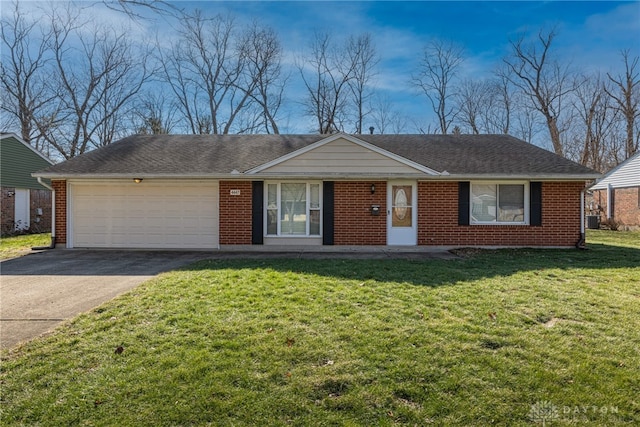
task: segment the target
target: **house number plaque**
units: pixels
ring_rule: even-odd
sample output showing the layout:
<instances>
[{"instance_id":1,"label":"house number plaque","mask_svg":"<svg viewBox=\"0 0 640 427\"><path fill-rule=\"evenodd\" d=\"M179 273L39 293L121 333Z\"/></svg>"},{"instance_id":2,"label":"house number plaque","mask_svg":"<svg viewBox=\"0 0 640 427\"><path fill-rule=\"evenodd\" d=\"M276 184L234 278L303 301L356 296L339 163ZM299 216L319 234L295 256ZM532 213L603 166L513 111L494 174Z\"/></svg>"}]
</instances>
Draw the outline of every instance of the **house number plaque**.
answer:
<instances>
[{"instance_id":1,"label":"house number plaque","mask_svg":"<svg viewBox=\"0 0 640 427\"><path fill-rule=\"evenodd\" d=\"M230 191L230 195L233 196L237 196L241 195L241 190L239 189L231 189Z\"/></svg>"}]
</instances>

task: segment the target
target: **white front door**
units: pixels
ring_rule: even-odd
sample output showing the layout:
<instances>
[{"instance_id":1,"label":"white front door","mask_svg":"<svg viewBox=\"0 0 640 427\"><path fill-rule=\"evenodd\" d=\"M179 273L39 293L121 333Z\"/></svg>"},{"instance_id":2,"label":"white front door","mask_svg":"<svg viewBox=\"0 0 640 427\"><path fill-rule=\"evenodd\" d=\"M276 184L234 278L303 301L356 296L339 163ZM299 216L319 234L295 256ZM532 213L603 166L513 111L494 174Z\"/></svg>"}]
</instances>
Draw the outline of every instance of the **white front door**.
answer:
<instances>
[{"instance_id":1,"label":"white front door","mask_svg":"<svg viewBox=\"0 0 640 427\"><path fill-rule=\"evenodd\" d=\"M30 228L30 189L15 189L15 193L14 198L15 203L14 218L15 230L18 231L26 230Z\"/></svg>"},{"instance_id":2,"label":"white front door","mask_svg":"<svg viewBox=\"0 0 640 427\"><path fill-rule=\"evenodd\" d=\"M387 245L417 245L417 223L416 219L417 215L417 188L415 182L388 182L387 195L387 204L388 208L387 215L388 219L387 224Z\"/></svg>"}]
</instances>

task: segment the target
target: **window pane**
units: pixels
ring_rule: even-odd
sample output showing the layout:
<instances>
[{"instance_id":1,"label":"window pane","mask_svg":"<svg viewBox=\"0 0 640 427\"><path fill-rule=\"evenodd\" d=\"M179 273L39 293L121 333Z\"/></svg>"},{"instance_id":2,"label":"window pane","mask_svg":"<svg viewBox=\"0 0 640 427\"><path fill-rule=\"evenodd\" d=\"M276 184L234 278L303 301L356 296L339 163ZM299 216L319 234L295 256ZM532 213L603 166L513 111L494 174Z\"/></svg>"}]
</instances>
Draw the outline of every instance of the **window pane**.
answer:
<instances>
[{"instance_id":1,"label":"window pane","mask_svg":"<svg viewBox=\"0 0 640 427\"><path fill-rule=\"evenodd\" d=\"M267 209L276 209L277 207L277 184L268 184Z\"/></svg>"},{"instance_id":2,"label":"window pane","mask_svg":"<svg viewBox=\"0 0 640 427\"><path fill-rule=\"evenodd\" d=\"M267 234L270 235L277 235L277 210L275 209L268 209L267 212Z\"/></svg>"},{"instance_id":3,"label":"window pane","mask_svg":"<svg viewBox=\"0 0 640 427\"><path fill-rule=\"evenodd\" d=\"M318 210L314 210L310 211L310 235L314 235L316 236L320 235L320 211Z\"/></svg>"},{"instance_id":4,"label":"window pane","mask_svg":"<svg viewBox=\"0 0 640 427\"><path fill-rule=\"evenodd\" d=\"M306 235L306 184L302 183L283 183L281 186L281 212L280 216L281 222L281 235Z\"/></svg>"},{"instance_id":5,"label":"window pane","mask_svg":"<svg viewBox=\"0 0 640 427\"><path fill-rule=\"evenodd\" d=\"M482 222L495 221L496 219L496 206L497 204L496 185L472 185L472 221Z\"/></svg>"},{"instance_id":6,"label":"window pane","mask_svg":"<svg viewBox=\"0 0 640 427\"><path fill-rule=\"evenodd\" d=\"M524 222L524 185L499 185L499 214L498 221L505 222Z\"/></svg>"},{"instance_id":7,"label":"window pane","mask_svg":"<svg viewBox=\"0 0 640 427\"><path fill-rule=\"evenodd\" d=\"M319 209L320 207L319 185L320 184L310 184L310 209Z\"/></svg>"},{"instance_id":8,"label":"window pane","mask_svg":"<svg viewBox=\"0 0 640 427\"><path fill-rule=\"evenodd\" d=\"M266 229L267 235L277 235L277 220L278 216L277 211L277 184L267 184L267 231Z\"/></svg>"}]
</instances>

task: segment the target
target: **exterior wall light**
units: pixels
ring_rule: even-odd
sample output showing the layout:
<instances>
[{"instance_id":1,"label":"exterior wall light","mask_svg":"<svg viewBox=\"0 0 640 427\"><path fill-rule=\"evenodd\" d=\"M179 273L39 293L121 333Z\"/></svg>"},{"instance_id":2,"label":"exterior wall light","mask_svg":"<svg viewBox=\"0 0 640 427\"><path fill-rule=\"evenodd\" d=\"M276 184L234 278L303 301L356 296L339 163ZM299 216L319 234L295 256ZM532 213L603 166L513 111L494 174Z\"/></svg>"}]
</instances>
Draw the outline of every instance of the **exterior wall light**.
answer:
<instances>
[{"instance_id":1,"label":"exterior wall light","mask_svg":"<svg viewBox=\"0 0 640 427\"><path fill-rule=\"evenodd\" d=\"M138 184L142 182L143 180L143 178L134 178L133 181Z\"/></svg>"},{"instance_id":2,"label":"exterior wall light","mask_svg":"<svg viewBox=\"0 0 640 427\"><path fill-rule=\"evenodd\" d=\"M375 183L372 183L370 188L371 190L371 194L374 194L375 192Z\"/></svg>"}]
</instances>

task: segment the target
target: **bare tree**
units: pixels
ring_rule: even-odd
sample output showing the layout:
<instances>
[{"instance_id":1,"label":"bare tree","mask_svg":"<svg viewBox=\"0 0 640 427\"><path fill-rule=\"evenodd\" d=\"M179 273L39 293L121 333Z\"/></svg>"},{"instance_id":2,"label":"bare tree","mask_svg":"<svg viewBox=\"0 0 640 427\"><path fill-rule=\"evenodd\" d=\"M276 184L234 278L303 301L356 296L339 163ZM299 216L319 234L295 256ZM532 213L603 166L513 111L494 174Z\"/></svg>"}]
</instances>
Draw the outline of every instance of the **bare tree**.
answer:
<instances>
[{"instance_id":1,"label":"bare tree","mask_svg":"<svg viewBox=\"0 0 640 427\"><path fill-rule=\"evenodd\" d=\"M371 115L374 126L374 133L384 134L389 133L396 134L405 133L407 126L407 121L405 117L400 114L394 108L392 101L386 96L379 95L374 97Z\"/></svg>"},{"instance_id":2,"label":"bare tree","mask_svg":"<svg viewBox=\"0 0 640 427\"><path fill-rule=\"evenodd\" d=\"M46 141L66 159L84 153L88 148L109 144L124 131L121 121L130 102L152 75L146 64L146 53L137 49L127 37L126 32L97 26L81 19L77 11L72 10L70 4L65 7L53 9L49 15L52 34L49 45L55 66L54 81L58 89L57 106L55 113L45 119L38 119L38 126Z\"/></svg>"},{"instance_id":3,"label":"bare tree","mask_svg":"<svg viewBox=\"0 0 640 427\"><path fill-rule=\"evenodd\" d=\"M424 49L422 59L418 68L412 78L412 84L420 90L427 97L438 120L439 130L442 134L447 134L450 126L455 119L458 111L452 104L455 93L454 87L459 69L464 60L464 53L462 48L451 42L439 40L432 40Z\"/></svg>"},{"instance_id":4,"label":"bare tree","mask_svg":"<svg viewBox=\"0 0 640 427\"><path fill-rule=\"evenodd\" d=\"M532 143L534 139L540 130L536 119L538 112L536 109L525 103L519 103L514 107L518 114L514 114L514 122L512 128L513 135L527 142Z\"/></svg>"},{"instance_id":5,"label":"bare tree","mask_svg":"<svg viewBox=\"0 0 640 427\"><path fill-rule=\"evenodd\" d=\"M201 11L197 11L191 16L186 15L181 18L180 40L174 44L165 65L166 80L172 87L180 103L182 111L190 126L193 133L211 133L215 134L228 133L233 123L233 119L243 107L248 97L246 94L238 93L236 84L240 78L244 64L243 59L233 40L234 21L232 17L218 15L213 18L205 18Z\"/></svg>"},{"instance_id":6,"label":"bare tree","mask_svg":"<svg viewBox=\"0 0 640 427\"><path fill-rule=\"evenodd\" d=\"M567 150L567 156L575 159L584 165L603 172L604 165L608 162L607 158L610 154L610 142L616 132L617 117L619 112L610 107L610 99L607 95L606 82L598 75L583 76L583 80L576 90L573 105L575 113L575 129L573 138L576 143L573 155Z\"/></svg>"},{"instance_id":7,"label":"bare tree","mask_svg":"<svg viewBox=\"0 0 640 427\"><path fill-rule=\"evenodd\" d=\"M515 113L515 105L513 93L513 87L508 78L507 79L499 70L490 82L490 108L488 108L484 116L484 126L487 133L493 133L510 134L513 117Z\"/></svg>"},{"instance_id":8,"label":"bare tree","mask_svg":"<svg viewBox=\"0 0 640 427\"><path fill-rule=\"evenodd\" d=\"M625 158L632 156L638 149L638 135L636 135L635 121L640 115L640 82L638 68L639 56L631 58L629 50L623 50L621 54L624 64L624 74L620 74L615 77L607 73L608 78L613 84L615 88L605 88L607 94L615 101L616 107L622 114L626 123L626 133Z\"/></svg>"},{"instance_id":9,"label":"bare tree","mask_svg":"<svg viewBox=\"0 0 640 427\"><path fill-rule=\"evenodd\" d=\"M219 134L255 132L261 130L270 133L279 133L276 118L283 99L284 85L281 70L282 49L276 33L272 29L254 24L244 31L236 24L232 16L217 15L212 18L205 17L200 10L191 15L183 15L180 21L179 39L168 49L159 48L164 80L173 92L183 119L192 133L208 133Z\"/></svg>"},{"instance_id":10,"label":"bare tree","mask_svg":"<svg viewBox=\"0 0 640 427\"><path fill-rule=\"evenodd\" d=\"M344 125L347 115L349 84L354 77L355 64L344 50L333 44L328 33L315 33L308 54L298 60L297 66L306 89L307 95L303 103L309 116L313 117L316 122L316 131L322 134L328 134L344 129Z\"/></svg>"},{"instance_id":11,"label":"bare tree","mask_svg":"<svg viewBox=\"0 0 640 427\"><path fill-rule=\"evenodd\" d=\"M458 122L463 126L468 128L474 134L479 134L485 132L482 126L483 122L487 122L481 118L488 115L486 113L492 109L493 100L490 83L486 81L476 80L465 80L460 85L456 96L457 104L459 107Z\"/></svg>"},{"instance_id":12,"label":"bare tree","mask_svg":"<svg viewBox=\"0 0 640 427\"><path fill-rule=\"evenodd\" d=\"M262 27L255 23L245 32L242 44L243 55L247 63L244 84L238 87L243 90L253 89L249 94L251 101L257 104L255 113L246 115L253 118L254 125L248 124L244 127L269 133L279 134L279 129L276 118L282 104L286 79L282 74L281 62L282 58L282 48L278 37L274 30L268 27Z\"/></svg>"},{"instance_id":13,"label":"bare tree","mask_svg":"<svg viewBox=\"0 0 640 427\"><path fill-rule=\"evenodd\" d=\"M331 42L330 34L326 33L322 34L316 33L310 47L310 51L307 56L300 59L297 65L307 92L307 97L303 104L306 108L308 115L315 119L318 133L327 134L344 129L348 99L349 83L354 78L355 64L343 50L338 48Z\"/></svg>"},{"instance_id":14,"label":"bare tree","mask_svg":"<svg viewBox=\"0 0 640 427\"><path fill-rule=\"evenodd\" d=\"M511 41L512 54L503 60L510 73L506 74L511 82L518 88L536 110L544 116L555 154L563 155L563 146L561 136L563 130L559 124L560 117L565 96L574 90L572 75L567 66L564 66L550 57L550 49L556 34L553 30L545 34L542 30L538 33L537 43L526 44L524 36L515 41Z\"/></svg>"},{"instance_id":15,"label":"bare tree","mask_svg":"<svg viewBox=\"0 0 640 427\"><path fill-rule=\"evenodd\" d=\"M355 134L361 134L363 129L363 125L365 118L371 111L367 109L367 105L372 95L372 91L370 87L371 80L375 75L375 67L379 60L369 33L365 33L358 36L352 36L348 38L346 50L349 60L353 65L353 78L348 81L349 88L351 92L355 111Z\"/></svg>"},{"instance_id":16,"label":"bare tree","mask_svg":"<svg viewBox=\"0 0 640 427\"><path fill-rule=\"evenodd\" d=\"M123 13L133 19L143 19L142 11L149 11L156 14L169 15L175 16L178 12L177 8L172 4L167 1L161 0L119 0L115 1L109 0L102 0L103 4L110 9Z\"/></svg>"},{"instance_id":17,"label":"bare tree","mask_svg":"<svg viewBox=\"0 0 640 427\"><path fill-rule=\"evenodd\" d=\"M153 91L148 91L147 95L141 95L133 110L132 125L136 133L141 134L170 134L176 125L177 105L162 93L158 94Z\"/></svg>"},{"instance_id":18,"label":"bare tree","mask_svg":"<svg viewBox=\"0 0 640 427\"><path fill-rule=\"evenodd\" d=\"M47 55L48 44L51 34L34 20L29 20L21 10L17 2L12 5L12 13L2 20L0 28L3 46L0 67L1 97L1 109L4 113L3 128L7 128L15 123L20 129L20 135L23 140L32 144L36 149L45 150L41 142L40 134L35 123L35 117L48 115L48 109L56 95L48 89L47 81L50 77L48 66L51 58Z\"/></svg>"}]
</instances>

